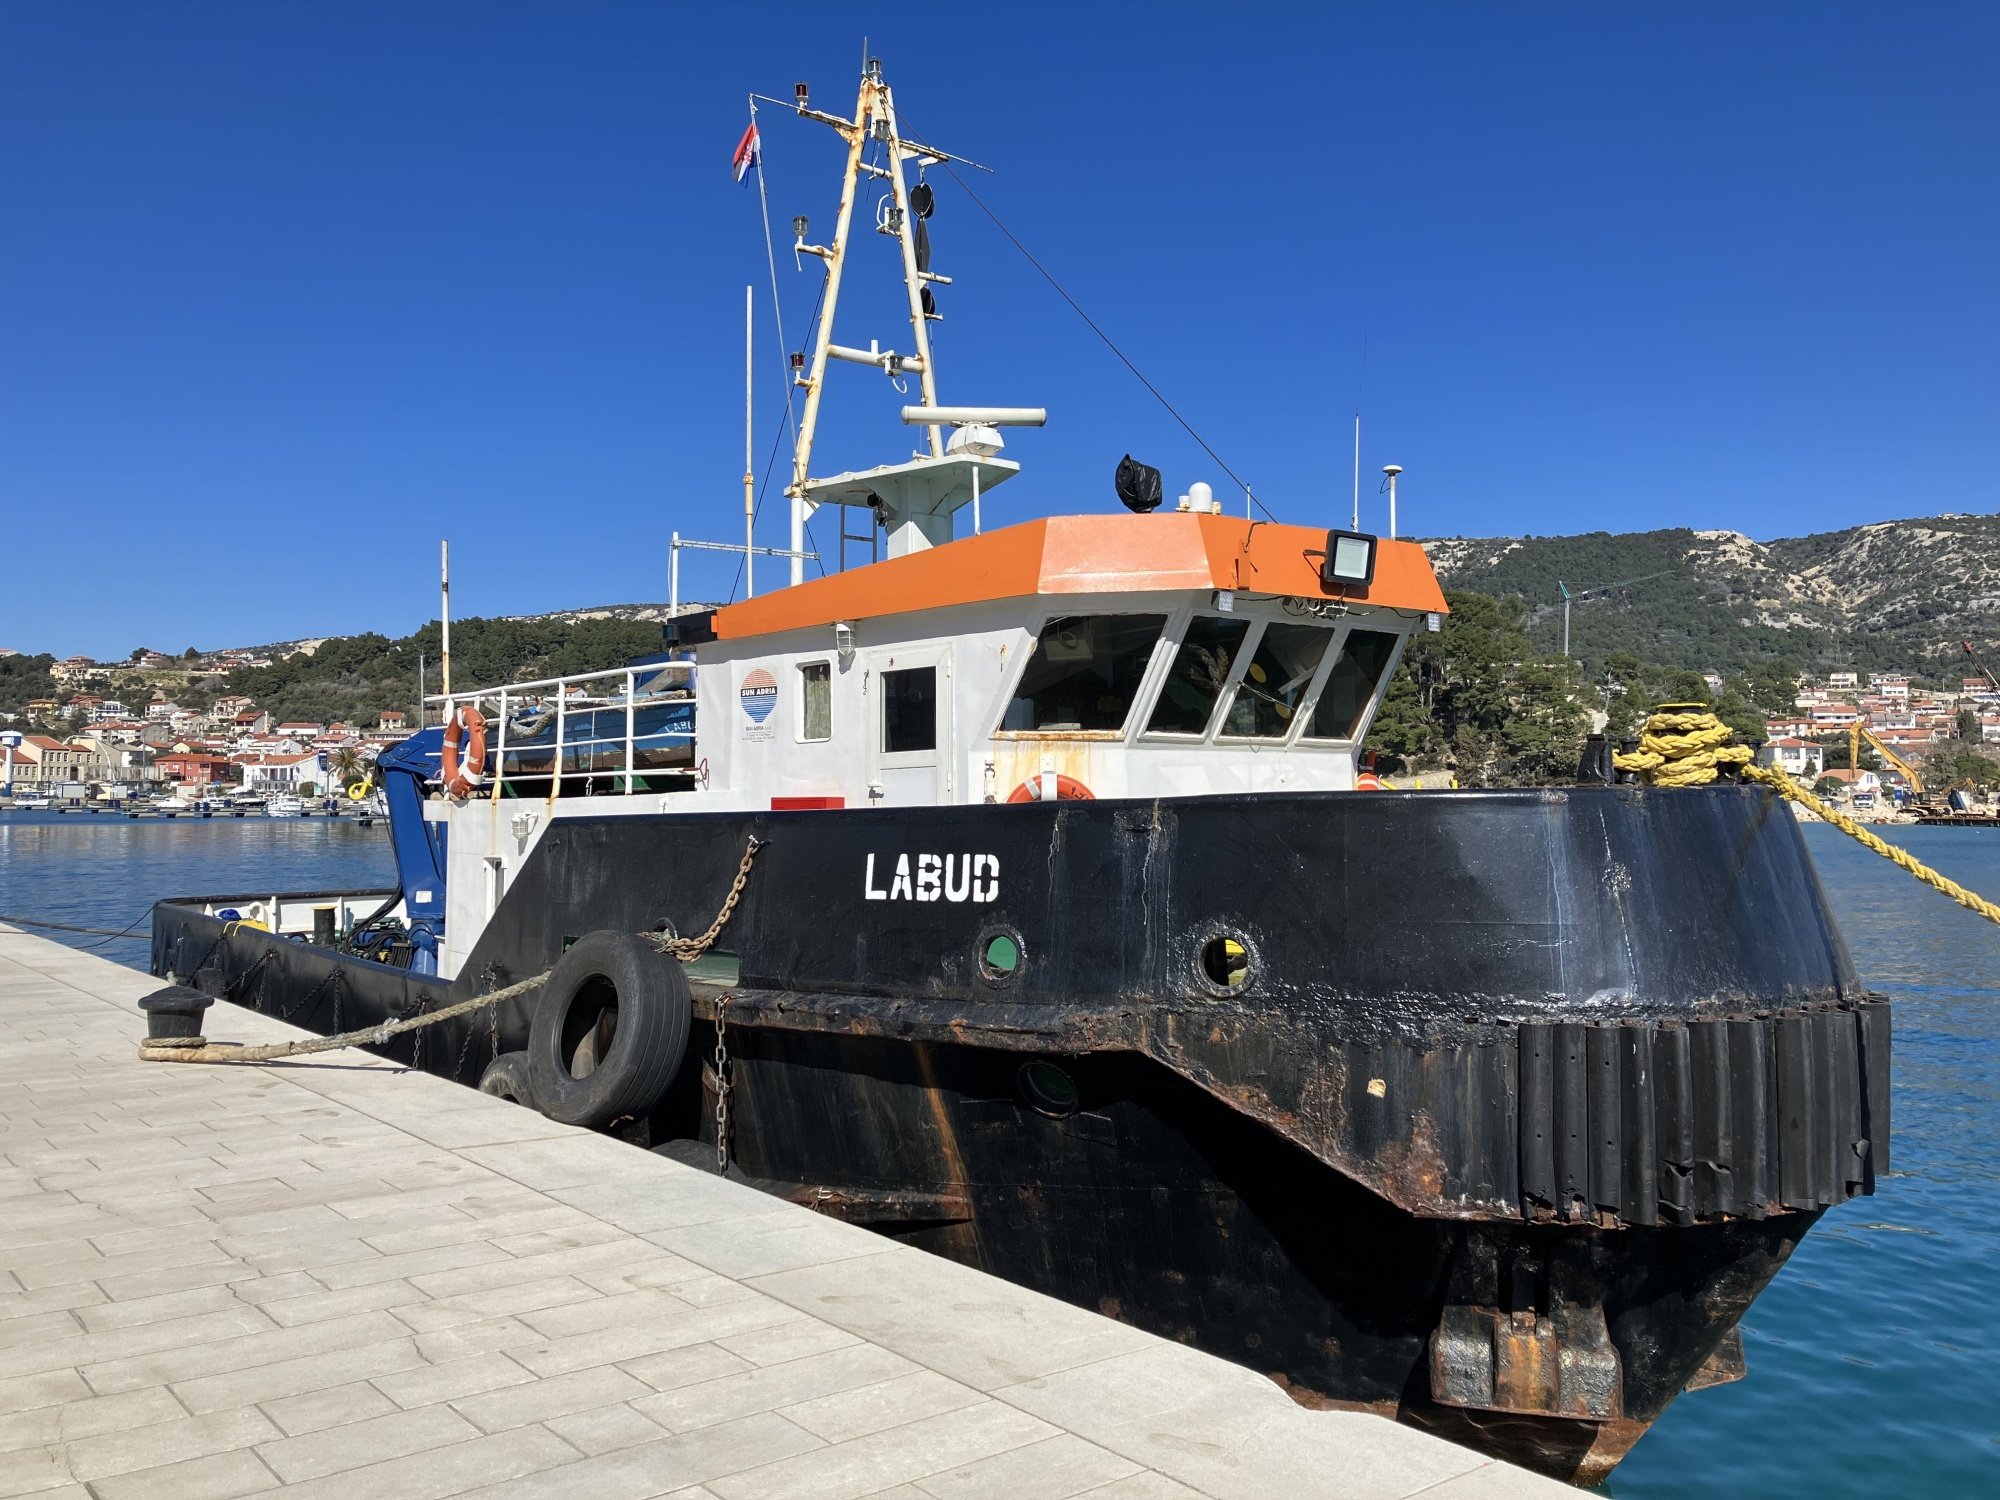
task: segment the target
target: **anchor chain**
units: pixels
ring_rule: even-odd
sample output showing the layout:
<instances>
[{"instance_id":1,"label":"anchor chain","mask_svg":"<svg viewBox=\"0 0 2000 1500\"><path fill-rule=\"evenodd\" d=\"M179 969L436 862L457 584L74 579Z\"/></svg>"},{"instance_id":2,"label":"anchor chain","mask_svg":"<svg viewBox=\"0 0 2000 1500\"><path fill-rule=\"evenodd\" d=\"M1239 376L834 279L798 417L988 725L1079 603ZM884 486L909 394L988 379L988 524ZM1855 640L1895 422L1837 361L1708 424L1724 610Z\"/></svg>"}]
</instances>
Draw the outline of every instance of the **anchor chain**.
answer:
<instances>
[{"instance_id":1,"label":"anchor chain","mask_svg":"<svg viewBox=\"0 0 2000 1500\"><path fill-rule=\"evenodd\" d=\"M751 835L730 889L715 918L703 933L693 938L680 938L668 932L649 934L649 940L662 952L686 962L699 957L709 949L731 918L745 888L752 864L764 841Z\"/></svg>"},{"instance_id":2,"label":"anchor chain","mask_svg":"<svg viewBox=\"0 0 2000 1500\"><path fill-rule=\"evenodd\" d=\"M718 1001L714 1016L715 1038L712 1065L716 1089L715 1111L717 1172L726 1175L728 1164L728 1136L730 1113L729 1099L733 1086L728 1075L729 1058L725 1036L725 1002Z\"/></svg>"}]
</instances>

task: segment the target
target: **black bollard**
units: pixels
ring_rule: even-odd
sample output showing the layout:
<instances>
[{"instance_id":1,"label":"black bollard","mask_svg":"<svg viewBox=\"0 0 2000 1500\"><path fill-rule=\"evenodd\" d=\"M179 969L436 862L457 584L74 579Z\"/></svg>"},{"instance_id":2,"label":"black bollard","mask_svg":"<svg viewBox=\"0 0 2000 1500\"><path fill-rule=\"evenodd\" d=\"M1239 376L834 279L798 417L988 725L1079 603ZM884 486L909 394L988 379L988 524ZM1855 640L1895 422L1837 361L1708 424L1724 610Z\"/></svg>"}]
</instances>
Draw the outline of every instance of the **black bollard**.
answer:
<instances>
[{"instance_id":1,"label":"black bollard","mask_svg":"<svg viewBox=\"0 0 2000 1500\"><path fill-rule=\"evenodd\" d=\"M178 1046L197 1046L202 1044L201 1030L203 1014L213 1003L213 998L199 991L185 986L175 985L154 992L139 1000L138 1005L148 1020L148 1044Z\"/></svg>"}]
</instances>

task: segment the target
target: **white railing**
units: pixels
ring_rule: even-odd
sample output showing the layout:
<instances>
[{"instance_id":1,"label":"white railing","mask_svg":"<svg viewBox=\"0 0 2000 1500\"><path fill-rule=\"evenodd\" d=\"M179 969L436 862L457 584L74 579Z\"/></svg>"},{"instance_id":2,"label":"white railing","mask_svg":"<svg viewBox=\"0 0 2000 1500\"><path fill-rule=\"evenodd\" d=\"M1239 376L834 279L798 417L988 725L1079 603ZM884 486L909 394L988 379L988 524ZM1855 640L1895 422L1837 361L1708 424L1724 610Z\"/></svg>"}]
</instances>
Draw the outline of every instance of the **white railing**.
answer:
<instances>
[{"instance_id":1,"label":"white railing","mask_svg":"<svg viewBox=\"0 0 2000 1500\"><path fill-rule=\"evenodd\" d=\"M694 762L694 663L670 662L530 681L426 697L425 703L438 706L447 724L460 705L475 705L488 720L488 794L499 798L511 787L517 793L610 792L620 794L648 791L650 778L698 778L702 772ZM640 718L650 710L686 709L687 728L641 727ZM538 757L546 749L547 765Z\"/></svg>"}]
</instances>

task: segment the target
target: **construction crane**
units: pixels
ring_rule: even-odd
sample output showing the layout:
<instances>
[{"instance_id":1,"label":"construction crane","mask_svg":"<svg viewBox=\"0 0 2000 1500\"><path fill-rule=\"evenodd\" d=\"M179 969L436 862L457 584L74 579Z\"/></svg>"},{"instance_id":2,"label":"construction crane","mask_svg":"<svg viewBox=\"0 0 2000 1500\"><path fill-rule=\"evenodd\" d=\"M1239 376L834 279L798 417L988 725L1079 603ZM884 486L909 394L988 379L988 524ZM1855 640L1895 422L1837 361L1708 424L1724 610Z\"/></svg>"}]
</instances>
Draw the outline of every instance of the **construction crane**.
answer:
<instances>
[{"instance_id":1,"label":"construction crane","mask_svg":"<svg viewBox=\"0 0 2000 1500\"><path fill-rule=\"evenodd\" d=\"M1574 600L1584 600L1604 595L1653 579L1666 576L1676 570L1666 570L1613 583L1572 591L1562 579L1557 580L1563 607L1562 653L1566 659L1570 657L1570 633L1571 605Z\"/></svg>"},{"instance_id":2,"label":"construction crane","mask_svg":"<svg viewBox=\"0 0 2000 1500\"><path fill-rule=\"evenodd\" d=\"M1895 752L1865 724L1858 721L1848 726L1850 756L1849 765L1851 769L1859 771L1858 751L1861 740L1865 738L1888 765L1903 775L1912 793L1919 797L1925 795L1925 786L1915 766Z\"/></svg>"}]
</instances>

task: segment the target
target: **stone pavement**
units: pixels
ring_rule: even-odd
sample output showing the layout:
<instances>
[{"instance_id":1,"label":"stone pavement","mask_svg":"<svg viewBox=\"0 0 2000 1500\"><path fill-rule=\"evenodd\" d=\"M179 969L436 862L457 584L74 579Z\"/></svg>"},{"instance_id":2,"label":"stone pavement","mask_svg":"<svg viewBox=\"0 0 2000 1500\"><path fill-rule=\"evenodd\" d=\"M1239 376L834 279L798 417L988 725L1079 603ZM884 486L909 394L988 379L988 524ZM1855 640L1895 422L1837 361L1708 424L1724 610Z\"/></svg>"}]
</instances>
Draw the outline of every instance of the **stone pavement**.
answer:
<instances>
[{"instance_id":1,"label":"stone pavement","mask_svg":"<svg viewBox=\"0 0 2000 1500\"><path fill-rule=\"evenodd\" d=\"M1095 1500L1326 1495L1456 1500L1563 1495L1566 1488L1369 1415L1302 1410L1259 1375L628 1146L357 1052L252 1068L139 1063L136 1000L158 982L90 955L0 928L0 1496L217 1500L281 1489L297 1500L422 1500L467 1494L522 1500L750 1500L877 1495L920 1500L1089 1495ZM300 1035L279 1022L218 1003L207 1028L221 1039L256 1043Z\"/></svg>"}]
</instances>

